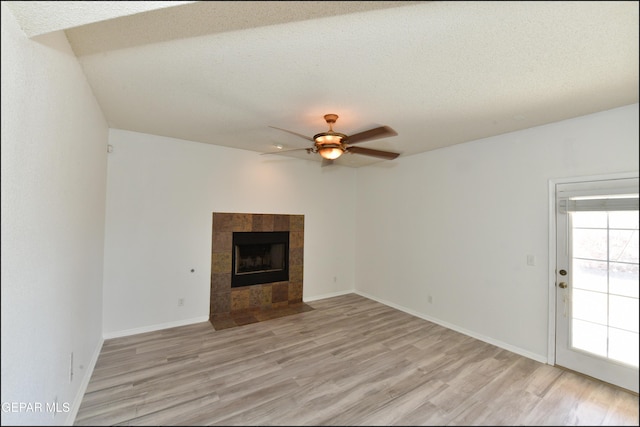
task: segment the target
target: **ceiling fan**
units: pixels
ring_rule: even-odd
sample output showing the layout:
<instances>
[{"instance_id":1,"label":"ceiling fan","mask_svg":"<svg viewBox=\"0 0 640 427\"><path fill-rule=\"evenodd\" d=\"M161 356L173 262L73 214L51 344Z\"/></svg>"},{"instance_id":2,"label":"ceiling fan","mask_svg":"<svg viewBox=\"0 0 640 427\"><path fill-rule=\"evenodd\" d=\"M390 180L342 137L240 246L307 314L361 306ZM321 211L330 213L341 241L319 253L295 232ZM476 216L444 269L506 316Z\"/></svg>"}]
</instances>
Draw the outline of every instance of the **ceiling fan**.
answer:
<instances>
[{"instance_id":1,"label":"ceiling fan","mask_svg":"<svg viewBox=\"0 0 640 427\"><path fill-rule=\"evenodd\" d=\"M336 159L346 152L376 157L390 160L398 157L399 153L366 148L352 145L359 143L375 139L396 136L397 132L387 126L382 126L374 128L348 136L344 134L333 131L333 125L338 120L338 115L334 114L327 114L323 116L329 127L328 131L319 133L313 136L313 138L288 130L272 126L269 127L290 133L296 135L313 142L313 147L271 152L262 154L277 154L290 151L306 150L309 153L318 153L323 159L323 165L330 164Z\"/></svg>"}]
</instances>

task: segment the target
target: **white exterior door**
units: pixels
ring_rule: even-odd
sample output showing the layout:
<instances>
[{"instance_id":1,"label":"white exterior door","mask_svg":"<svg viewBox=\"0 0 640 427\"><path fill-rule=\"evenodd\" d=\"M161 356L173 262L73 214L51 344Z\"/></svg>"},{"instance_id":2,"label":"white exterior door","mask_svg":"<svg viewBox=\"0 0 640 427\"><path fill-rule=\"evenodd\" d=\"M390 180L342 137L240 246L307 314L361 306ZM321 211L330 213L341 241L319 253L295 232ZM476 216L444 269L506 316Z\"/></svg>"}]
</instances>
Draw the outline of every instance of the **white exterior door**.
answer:
<instances>
[{"instance_id":1,"label":"white exterior door","mask_svg":"<svg viewBox=\"0 0 640 427\"><path fill-rule=\"evenodd\" d=\"M639 247L638 178L575 182L556 184L556 314L555 364L628 389L638 393L639 326Z\"/></svg>"}]
</instances>

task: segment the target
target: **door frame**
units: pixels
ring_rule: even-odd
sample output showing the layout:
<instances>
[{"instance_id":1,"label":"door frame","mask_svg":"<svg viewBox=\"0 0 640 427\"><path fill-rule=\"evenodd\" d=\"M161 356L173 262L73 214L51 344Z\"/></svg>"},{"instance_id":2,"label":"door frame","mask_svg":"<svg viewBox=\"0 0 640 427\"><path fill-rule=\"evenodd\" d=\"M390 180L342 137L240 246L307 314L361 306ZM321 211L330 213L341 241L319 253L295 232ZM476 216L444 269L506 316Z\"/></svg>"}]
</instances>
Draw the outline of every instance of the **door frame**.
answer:
<instances>
[{"instance_id":1,"label":"door frame","mask_svg":"<svg viewBox=\"0 0 640 427\"><path fill-rule=\"evenodd\" d=\"M548 240L549 245L548 270L548 343L547 364L555 366L556 352L556 306L557 302L556 297L556 263L557 259L556 244L556 235L557 231L556 220L556 188L557 184L561 184L605 180L631 178L637 178L639 174L635 171L603 175L596 175L549 179L548 184L549 215L548 220L549 237Z\"/></svg>"}]
</instances>

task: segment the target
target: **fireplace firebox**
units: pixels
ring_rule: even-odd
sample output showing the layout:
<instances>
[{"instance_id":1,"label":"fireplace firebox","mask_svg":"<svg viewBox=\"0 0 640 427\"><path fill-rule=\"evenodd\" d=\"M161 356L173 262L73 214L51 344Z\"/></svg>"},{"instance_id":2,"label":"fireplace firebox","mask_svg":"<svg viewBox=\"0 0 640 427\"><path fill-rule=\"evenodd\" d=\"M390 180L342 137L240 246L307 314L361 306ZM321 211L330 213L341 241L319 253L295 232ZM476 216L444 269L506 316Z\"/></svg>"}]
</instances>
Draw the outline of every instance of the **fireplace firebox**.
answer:
<instances>
[{"instance_id":1,"label":"fireplace firebox","mask_svg":"<svg viewBox=\"0 0 640 427\"><path fill-rule=\"evenodd\" d=\"M231 288L266 283L289 281L289 232L233 232L233 238Z\"/></svg>"}]
</instances>

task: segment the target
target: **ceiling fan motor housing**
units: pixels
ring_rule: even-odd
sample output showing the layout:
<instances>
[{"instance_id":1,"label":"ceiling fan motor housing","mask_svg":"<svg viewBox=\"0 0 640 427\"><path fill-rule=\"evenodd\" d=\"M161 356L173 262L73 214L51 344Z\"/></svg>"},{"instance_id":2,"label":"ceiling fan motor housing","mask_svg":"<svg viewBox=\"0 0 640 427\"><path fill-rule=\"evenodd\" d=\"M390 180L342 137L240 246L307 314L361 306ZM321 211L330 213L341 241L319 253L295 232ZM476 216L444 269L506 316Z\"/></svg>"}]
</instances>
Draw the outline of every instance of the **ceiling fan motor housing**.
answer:
<instances>
[{"instance_id":1,"label":"ceiling fan motor housing","mask_svg":"<svg viewBox=\"0 0 640 427\"><path fill-rule=\"evenodd\" d=\"M347 135L333 131L332 126L338 119L338 114L327 114L323 116L329 126L329 130L326 132L322 132L314 135L313 139L317 150L330 148L342 150L344 153L345 147L343 144L347 142Z\"/></svg>"},{"instance_id":2,"label":"ceiling fan motor housing","mask_svg":"<svg viewBox=\"0 0 640 427\"><path fill-rule=\"evenodd\" d=\"M347 140L347 136L343 134L331 131L320 133L314 136L314 140L315 152L319 153L324 158L332 160L337 158L345 152L346 148L343 142Z\"/></svg>"}]
</instances>

